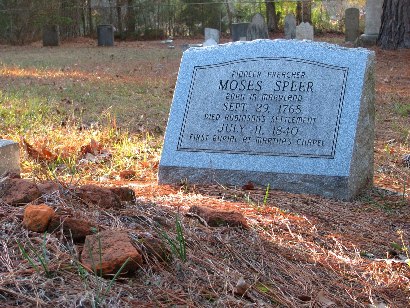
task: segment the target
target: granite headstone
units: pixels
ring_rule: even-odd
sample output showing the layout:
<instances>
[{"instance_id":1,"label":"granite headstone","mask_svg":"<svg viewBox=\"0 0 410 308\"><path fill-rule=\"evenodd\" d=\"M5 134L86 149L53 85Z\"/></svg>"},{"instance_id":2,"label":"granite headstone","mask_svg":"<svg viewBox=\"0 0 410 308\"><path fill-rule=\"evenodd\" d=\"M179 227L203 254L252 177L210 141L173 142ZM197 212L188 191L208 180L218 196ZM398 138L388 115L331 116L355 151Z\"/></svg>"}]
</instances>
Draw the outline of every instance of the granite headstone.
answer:
<instances>
[{"instance_id":1,"label":"granite headstone","mask_svg":"<svg viewBox=\"0 0 410 308\"><path fill-rule=\"evenodd\" d=\"M205 42L210 39L212 39L217 43L215 44L219 44L220 37L220 33L219 30L211 28L205 28L204 31L204 40Z\"/></svg>"},{"instance_id":2,"label":"granite headstone","mask_svg":"<svg viewBox=\"0 0 410 308\"><path fill-rule=\"evenodd\" d=\"M366 3L365 13L366 11L365 20L365 29L364 34L360 36L360 41L361 45L370 46L376 44L380 29L381 25L381 18L383 10L383 0L367 0Z\"/></svg>"},{"instance_id":3,"label":"granite headstone","mask_svg":"<svg viewBox=\"0 0 410 308\"><path fill-rule=\"evenodd\" d=\"M296 19L294 15L292 14L288 14L285 18L285 24L284 28L285 38L288 39L295 39L296 37Z\"/></svg>"},{"instance_id":4,"label":"granite headstone","mask_svg":"<svg viewBox=\"0 0 410 308\"><path fill-rule=\"evenodd\" d=\"M249 26L247 30L247 34L246 35L247 41L250 41L258 39L266 39L269 37L268 33L268 29L263 16L259 13L258 13L253 16L252 21Z\"/></svg>"},{"instance_id":5,"label":"granite headstone","mask_svg":"<svg viewBox=\"0 0 410 308\"><path fill-rule=\"evenodd\" d=\"M219 44L212 38L207 39L203 44L203 47L214 46Z\"/></svg>"},{"instance_id":6,"label":"granite headstone","mask_svg":"<svg viewBox=\"0 0 410 308\"><path fill-rule=\"evenodd\" d=\"M6 172L13 172L20 173L19 156L19 147L18 143L8 140L0 139L0 176Z\"/></svg>"},{"instance_id":7,"label":"granite headstone","mask_svg":"<svg viewBox=\"0 0 410 308\"><path fill-rule=\"evenodd\" d=\"M355 42L359 35L359 16L360 14L359 9L355 8L347 8L345 12L345 41L348 42Z\"/></svg>"},{"instance_id":8,"label":"granite headstone","mask_svg":"<svg viewBox=\"0 0 410 308\"><path fill-rule=\"evenodd\" d=\"M314 33L313 26L311 25L307 22L301 22L296 28L296 39L305 40L313 40L314 38Z\"/></svg>"},{"instance_id":9,"label":"granite headstone","mask_svg":"<svg viewBox=\"0 0 410 308\"><path fill-rule=\"evenodd\" d=\"M325 43L294 40L260 40L252 42L238 42L203 48L191 48L183 54L166 132L158 177L159 183L179 183L182 179L192 183L215 183L241 185L251 181L257 185L299 193L307 193L348 200L354 197L365 187L372 184L373 171L374 109L374 79L373 72L374 52L361 48L349 49Z\"/></svg>"},{"instance_id":10,"label":"granite headstone","mask_svg":"<svg viewBox=\"0 0 410 308\"><path fill-rule=\"evenodd\" d=\"M59 46L60 44L60 35L59 26L57 25L47 25L43 27L43 47Z\"/></svg>"},{"instance_id":11,"label":"granite headstone","mask_svg":"<svg viewBox=\"0 0 410 308\"><path fill-rule=\"evenodd\" d=\"M234 42L237 41L246 41L247 32L249 25L249 23L233 23L231 26L232 41Z\"/></svg>"},{"instance_id":12,"label":"granite headstone","mask_svg":"<svg viewBox=\"0 0 410 308\"><path fill-rule=\"evenodd\" d=\"M110 24L103 24L97 26L97 36L98 46L114 46L114 26Z\"/></svg>"}]
</instances>

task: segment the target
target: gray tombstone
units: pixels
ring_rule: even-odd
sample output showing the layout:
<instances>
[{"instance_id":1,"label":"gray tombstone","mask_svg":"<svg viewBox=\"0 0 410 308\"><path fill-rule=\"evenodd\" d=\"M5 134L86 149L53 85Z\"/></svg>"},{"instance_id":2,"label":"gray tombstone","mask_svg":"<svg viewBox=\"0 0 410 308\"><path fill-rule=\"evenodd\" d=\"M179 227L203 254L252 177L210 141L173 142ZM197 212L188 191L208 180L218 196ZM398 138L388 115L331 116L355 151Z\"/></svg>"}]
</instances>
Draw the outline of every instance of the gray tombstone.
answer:
<instances>
[{"instance_id":1,"label":"gray tombstone","mask_svg":"<svg viewBox=\"0 0 410 308\"><path fill-rule=\"evenodd\" d=\"M59 46L60 44L60 37L59 26L57 25L47 25L43 27L43 46L47 47L48 46Z\"/></svg>"},{"instance_id":2,"label":"gray tombstone","mask_svg":"<svg viewBox=\"0 0 410 308\"><path fill-rule=\"evenodd\" d=\"M233 23L231 27L232 41L246 41L247 32L249 25L249 23Z\"/></svg>"},{"instance_id":3,"label":"gray tombstone","mask_svg":"<svg viewBox=\"0 0 410 308\"><path fill-rule=\"evenodd\" d=\"M212 38L207 39L203 44L203 47L214 46L218 45L218 43Z\"/></svg>"},{"instance_id":4,"label":"gray tombstone","mask_svg":"<svg viewBox=\"0 0 410 308\"><path fill-rule=\"evenodd\" d=\"M258 13L253 16L252 21L247 30L246 40L250 41L258 39L265 39L269 38L267 25L266 25L264 17L259 13Z\"/></svg>"},{"instance_id":5,"label":"gray tombstone","mask_svg":"<svg viewBox=\"0 0 410 308\"><path fill-rule=\"evenodd\" d=\"M217 43L215 44L219 44L220 36L220 34L219 30L211 28L205 28L204 31L204 35L205 39L204 40L205 42L210 39L212 39Z\"/></svg>"},{"instance_id":6,"label":"gray tombstone","mask_svg":"<svg viewBox=\"0 0 410 308\"><path fill-rule=\"evenodd\" d=\"M180 183L182 179L190 183L216 183L242 186L250 181L256 185L300 193L318 194L328 197L350 200L366 187L372 185L373 173L374 111L374 52L366 49L348 49L326 43L294 40L257 40L259 41L223 44L216 48L189 49L183 54L166 132L158 176L159 184Z\"/></svg>"},{"instance_id":7,"label":"gray tombstone","mask_svg":"<svg viewBox=\"0 0 410 308\"><path fill-rule=\"evenodd\" d=\"M311 23L305 22L301 22L296 28L296 39L305 40L313 40L314 38L314 33L313 26L309 24Z\"/></svg>"},{"instance_id":8,"label":"gray tombstone","mask_svg":"<svg viewBox=\"0 0 410 308\"><path fill-rule=\"evenodd\" d=\"M114 46L114 29L113 25L108 24L106 25L98 25L97 28L97 32L98 46Z\"/></svg>"},{"instance_id":9,"label":"gray tombstone","mask_svg":"<svg viewBox=\"0 0 410 308\"><path fill-rule=\"evenodd\" d=\"M0 139L0 176L6 172L13 172L20 173L19 154L19 144L13 141Z\"/></svg>"},{"instance_id":10,"label":"gray tombstone","mask_svg":"<svg viewBox=\"0 0 410 308\"><path fill-rule=\"evenodd\" d=\"M366 12L365 19L365 29L364 34L360 36L360 41L361 45L370 46L375 45L378 37L381 25L381 19L383 8L382 9L383 0L367 0L365 12Z\"/></svg>"},{"instance_id":11,"label":"gray tombstone","mask_svg":"<svg viewBox=\"0 0 410 308\"><path fill-rule=\"evenodd\" d=\"M285 36L286 39L295 39L296 37L296 19L294 15L292 14L288 14L285 18L285 24L284 28Z\"/></svg>"},{"instance_id":12,"label":"gray tombstone","mask_svg":"<svg viewBox=\"0 0 410 308\"><path fill-rule=\"evenodd\" d=\"M345 41L348 42L355 42L359 36L359 16L360 14L359 9L355 8L347 8L345 12Z\"/></svg>"}]
</instances>

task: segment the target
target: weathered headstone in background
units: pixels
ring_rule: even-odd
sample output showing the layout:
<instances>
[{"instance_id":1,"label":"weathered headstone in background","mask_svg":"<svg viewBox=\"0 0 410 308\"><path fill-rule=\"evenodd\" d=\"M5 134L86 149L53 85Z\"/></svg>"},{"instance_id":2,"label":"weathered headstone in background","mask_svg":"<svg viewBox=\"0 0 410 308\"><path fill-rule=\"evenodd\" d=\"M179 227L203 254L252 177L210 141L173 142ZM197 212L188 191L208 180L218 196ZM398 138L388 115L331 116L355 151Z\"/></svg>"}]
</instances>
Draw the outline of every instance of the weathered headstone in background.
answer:
<instances>
[{"instance_id":1,"label":"weathered headstone in background","mask_svg":"<svg viewBox=\"0 0 410 308\"><path fill-rule=\"evenodd\" d=\"M294 192L315 194L342 199L351 199L359 193L362 188L372 184L373 171L374 99L373 52L365 49L348 49L325 43L293 40L261 40L253 42L224 44L216 48L193 48L185 52L182 58L176 88L169 118L159 170L159 183L178 183L182 180L192 183L217 183L244 186L249 180L258 185Z\"/></svg>"},{"instance_id":2,"label":"weathered headstone in background","mask_svg":"<svg viewBox=\"0 0 410 308\"><path fill-rule=\"evenodd\" d=\"M266 25L264 17L259 13L258 13L253 16L252 21L247 30L247 34L246 37L248 41L256 40L257 39L265 39L269 38L267 25Z\"/></svg>"},{"instance_id":3,"label":"weathered headstone in background","mask_svg":"<svg viewBox=\"0 0 410 308\"><path fill-rule=\"evenodd\" d=\"M383 0L366 0L366 7L365 12L366 10L365 21L365 29L364 34L360 36L360 44L363 45L368 46L376 44L380 29L381 25L381 18L383 10L382 5L383 7Z\"/></svg>"},{"instance_id":4,"label":"weathered headstone in background","mask_svg":"<svg viewBox=\"0 0 410 308\"><path fill-rule=\"evenodd\" d=\"M233 23L231 26L232 41L246 41L247 32L249 25L249 23Z\"/></svg>"},{"instance_id":5,"label":"weathered headstone in background","mask_svg":"<svg viewBox=\"0 0 410 308\"><path fill-rule=\"evenodd\" d=\"M204 40L205 42L210 39L212 39L217 43L215 44L219 44L220 37L220 33L219 30L211 28L205 28L204 31Z\"/></svg>"},{"instance_id":6,"label":"weathered headstone in background","mask_svg":"<svg viewBox=\"0 0 410 308\"><path fill-rule=\"evenodd\" d=\"M0 139L0 176L6 172L11 171L9 172L13 172L20 173L19 156L19 147L18 143L8 140L6 140Z\"/></svg>"},{"instance_id":7,"label":"weathered headstone in background","mask_svg":"<svg viewBox=\"0 0 410 308\"><path fill-rule=\"evenodd\" d=\"M207 39L203 44L203 47L214 46L218 45L218 43L212 38Z\"/></svg>"},{"instance_id":8,"label":"weathered headstone in background","mask_svg":"<svg viewBox=\"0 0 410 308\"><path fill-rule=\"evenodd\" d=\"M98 46L114 46L114 29L113 25L108 24L106 25L98 25L97 28L97 32Z\"/></svg>"},{"instance_id":9,"label":"weathered headstone in background","mask_svg":"<svg viewBox=\"0 0 410 308\"><path fill-rule=\"evenodd\" d=\"M307 22L301 22L296 28L296 38L302 40L313 40L314 38L314 33L313 26L311 25Z\"/></svg>"},{"instance_id":10,"label":"weathered headstone in background","mask_svg":"<svg viewBox=\"0 0 410 308\"><path fill-rule=\"evenodd\" d=\"M284 28L285 38L288 39L295 39L296 37L296 19L294 15L292 14L288 14L285 18L285 24Z\"/></svg>"},{"instance_id":11,"label":"weathered headstone in background","mask_svg":"<svg viewBox=\"0 0 410 308\"><path fill-rule=\"evenodd\" d=\"M359 9L355 8L347 8L345 12L345 41L348 42L355 42L356 40L359 36L359 16L360 14Z\"/></svg>"},{"instance_id":12,"label":"weathered headstone in background","mask_svg":"<svg viewBox=\"0 0 410 308\"><path fill-rule=\"evenodd\" d=\"M53 46L59 46L60 44L60 37L59 26L57 25L48 25L43 27L43 45L44 47Z\"/></svg>"}]
</instances>

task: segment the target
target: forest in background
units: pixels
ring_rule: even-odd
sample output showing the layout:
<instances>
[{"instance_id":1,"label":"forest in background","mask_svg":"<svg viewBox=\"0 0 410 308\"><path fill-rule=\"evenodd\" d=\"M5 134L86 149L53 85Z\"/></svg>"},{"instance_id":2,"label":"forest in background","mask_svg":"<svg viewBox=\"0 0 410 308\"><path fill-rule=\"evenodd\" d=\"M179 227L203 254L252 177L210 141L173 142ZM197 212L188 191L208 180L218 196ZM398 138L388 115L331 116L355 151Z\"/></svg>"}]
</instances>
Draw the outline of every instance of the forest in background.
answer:
<instances>
[{"instance_id":1,"label":"forest in background","mask_svg":"<svg viewBox=\"0 0 410 308\"><path fill-rule=\"evenodd\" d=\"M185 37L194 37L202 34L205 27L218 28L222 33L229 34L230 24L238 22L249 22L254 14L259 13L265 16L270 33L282 31L285 15L292 12L297 18L298 22L307 21L313 24L317 33L326 32L343 32L344 26L344 10L349 7L358 7L361 12L361 24L363 29L365 0L317 0L295 1L207 0L59 0L52 1L41 0L0 0L0 42L10 44L23 45L41 39L42 29L47 26L58 24L61 38L64 39L81 36L96 36L96 26L103 24L114 24L116 37L122 39L135 39L139 40L160 39L170 36Z\"/></svg>"}]
</instances>

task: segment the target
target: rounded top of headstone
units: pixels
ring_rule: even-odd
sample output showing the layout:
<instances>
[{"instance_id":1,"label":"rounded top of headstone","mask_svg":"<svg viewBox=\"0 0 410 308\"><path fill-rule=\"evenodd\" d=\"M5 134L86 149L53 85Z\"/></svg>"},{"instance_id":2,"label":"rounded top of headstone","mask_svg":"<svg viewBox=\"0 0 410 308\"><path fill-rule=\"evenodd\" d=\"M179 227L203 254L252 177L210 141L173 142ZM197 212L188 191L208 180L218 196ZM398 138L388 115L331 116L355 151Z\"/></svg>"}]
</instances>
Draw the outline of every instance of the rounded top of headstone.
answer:
<instances>
[{"instance_id":1,"label":"rounded top of headstone","mask_svg":"<svg viewBox=\"0 0 410 308\"><path fill-rule=\"evenodd\" d=\"M296 40L276 39L272 40L268 39L259 39L251 41L241 41L231 42L223 44L219 44L217 48L190 48L184 53L184 57L192 55L195 53L214 53L214 52L226 54L227 59L231 56L233 51L236 54L241 53L248 54L254 54L254 50L257 49L267 56L270 55L274 55L283 49L296 52L294 53L310 53L313 57L318 50L325 51L325 50L334 51L339 51L343 53L360 54L366 55L373 54L374 56L374 52L368 49L362 48L349 48L325 42L320 42L305 40Z\"/></svg>"},{"instance_id":2,"label":"rounded top of headstone","mask_svg":"<svg viewBox=\"0 0 410 308\"><path fill-rule=\"evenodd\" d=\"M203 44L204 47L213 46L215 46L219 44L212 38L210 38L206 40Z\"/></svg>"},{"instance_id":3,"label":"rounded top of headstone","mask_svg":"<svg viewBox=\"0 0 410 308\"><path fill-rule=\"evenodd\" d=\"M0 139L0 147L9 145L14 144L15 144L17 143L11 140Z\"/></svg>"},{"instance_id":4,"label":"rounded top of headstone","mask_svg":"<svg viewBox=\"0 0 410 308\"><path fill-rule=\"evenodd\" d=\"M246 37L249 41L257 39L265 39L269 38L268 29L266 25L264 17L259 13L258 13L254 15L252 19L252 23L248 26Z\"/></svg>"},{"instance_id":5,"label":"rounded top of headstone","mask_svg":"<svg viewBox=\"0 0 410 308\"><path fill-rule=\"evenodd\" d=\"M260 13L256 13L252 18L252 23L264 23L265 21L264 17Z\"/></svg>"},{"instance_id":6,"label":"rounded top of headstone","mask_svg":"<svg viewBox=\"0 0 410 308\"><path fill-rule=\"evenodd\" d=\"M287 14L285 17L285 20L296 20L296 18L294 14L290 13L291 14Z\"/></svg>"},{"instance_id":7,"label":"rounded top of headstone","mask_svg":"<svg viewBox=\"0 0 410 308\"><path fill-rule=\"evenodd\" d=\"M359 14L360 12L358 8L351 7L353 8L347 8L345 12L348 13L346 12L353 13L357 13Z\"/></svg>"}]
</instances>

